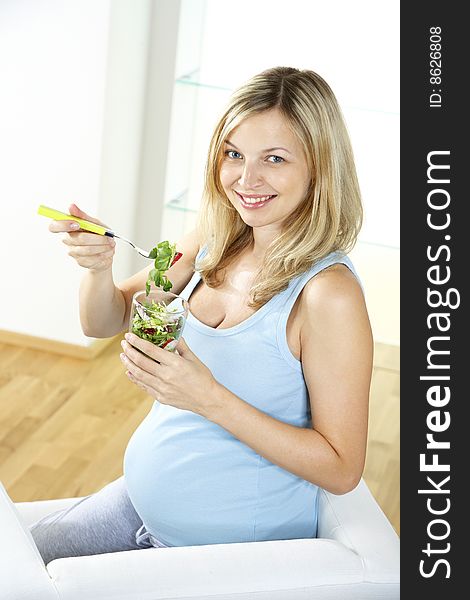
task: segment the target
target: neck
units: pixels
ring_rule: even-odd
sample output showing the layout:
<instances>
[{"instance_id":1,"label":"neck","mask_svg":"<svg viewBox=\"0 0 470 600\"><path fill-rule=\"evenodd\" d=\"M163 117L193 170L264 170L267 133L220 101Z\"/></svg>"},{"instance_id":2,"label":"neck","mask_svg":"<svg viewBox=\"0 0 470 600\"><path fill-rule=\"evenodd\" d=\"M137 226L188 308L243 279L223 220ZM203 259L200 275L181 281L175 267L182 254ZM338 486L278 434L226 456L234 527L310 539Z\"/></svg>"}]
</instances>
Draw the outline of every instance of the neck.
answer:
<instances>
[{"instance_id":1,"label":"neck","mask_svg":"<svg viewBox=\"0 0 470 600\"><path fill-rule=\"evenodd\" d=\"M250 248L250 252L253 257L261 262L264 258L267 250L269 246L272 242L280 233L278 228L274 229L269 227L264 227L262 228L253 228L253 242Z\"/></svg>"}]
</instances>

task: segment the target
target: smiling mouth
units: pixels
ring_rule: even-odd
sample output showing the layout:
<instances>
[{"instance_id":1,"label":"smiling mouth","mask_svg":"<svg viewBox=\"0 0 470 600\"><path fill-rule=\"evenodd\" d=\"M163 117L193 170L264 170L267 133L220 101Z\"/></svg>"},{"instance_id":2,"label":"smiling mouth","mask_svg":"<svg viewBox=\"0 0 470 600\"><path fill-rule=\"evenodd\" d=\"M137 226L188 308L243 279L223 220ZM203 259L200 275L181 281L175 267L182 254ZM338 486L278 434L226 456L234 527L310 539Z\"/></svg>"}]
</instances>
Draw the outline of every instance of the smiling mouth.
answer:
<instances>
[{"instance_id":1,"label":"smiling mouth","mask_svg":"<svg viewBox=\"0 0 470 600\"><path fill-rule=\"evenodd\" d=\"M264 205L271 200L277 196L277 194L271 195L245 196L236 191L235 191L241 202L243 206L251 208L260 207Z\"/></svg>"}]
</instances>

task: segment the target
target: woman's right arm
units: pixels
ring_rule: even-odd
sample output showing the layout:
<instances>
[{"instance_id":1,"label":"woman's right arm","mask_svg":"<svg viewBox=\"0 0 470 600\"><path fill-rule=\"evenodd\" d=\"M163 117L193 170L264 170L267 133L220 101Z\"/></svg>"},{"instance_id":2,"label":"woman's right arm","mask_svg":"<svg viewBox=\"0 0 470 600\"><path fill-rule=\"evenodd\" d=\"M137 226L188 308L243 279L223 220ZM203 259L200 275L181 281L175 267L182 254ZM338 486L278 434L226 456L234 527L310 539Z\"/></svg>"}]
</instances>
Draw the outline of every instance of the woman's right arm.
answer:
<instances>
[{"instance_id":1,"label":"woman's right arm","mask_svg":"<svg viewBox=\"0 0 470 600\"><path fill-rule=\"evenodd\" d=\"M83 332L90 337L102 338L111 337L127 329L133 293L145 288L149 272L153 266L153 260L143 269L117 285L113 281L112 269L115 241L111 238L81 231L74 231L71 227L73 221L53 221L48 229L55 233L66 233L63 241L69 248L69 255L73 257L79 265L87 269L81 282L79 295L80 319ZM173 285L171 292L180 293L189 281L194 271L194 261L200 246L196 231L192 231L177 242L177 251L183 254L182 258L168 270L167 275ZM72 204L69 209L70 214L97 223L103 224L82 211Z\"/></svg>"}]
</instances>

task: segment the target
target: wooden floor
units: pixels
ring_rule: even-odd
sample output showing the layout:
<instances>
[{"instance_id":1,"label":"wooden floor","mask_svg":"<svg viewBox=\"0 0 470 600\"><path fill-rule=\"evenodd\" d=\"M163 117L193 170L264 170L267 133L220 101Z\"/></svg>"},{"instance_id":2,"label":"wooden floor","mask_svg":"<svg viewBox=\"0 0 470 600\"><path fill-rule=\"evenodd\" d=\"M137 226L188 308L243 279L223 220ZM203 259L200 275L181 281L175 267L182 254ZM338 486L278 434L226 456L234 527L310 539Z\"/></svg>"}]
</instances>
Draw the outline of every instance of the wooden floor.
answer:
<instances>
[{"instance_id":1,"label":"wooden floor","mask_svg":"<svg viewBox=\"0 0 470 600\"><path fill-rule=\"evenodd\" d=\"M122 459L129 438L150 409L153 400L126 379L120 359L120 338L116 339L94 360L78 359L0 343L0 478L13 500L18 501L80 496L94 492L122 474ZM383 345L377 351L372 386L368 453L364 477L378 502L399 534L399 371L396 351Z\"/></svg>"}]
</instances>

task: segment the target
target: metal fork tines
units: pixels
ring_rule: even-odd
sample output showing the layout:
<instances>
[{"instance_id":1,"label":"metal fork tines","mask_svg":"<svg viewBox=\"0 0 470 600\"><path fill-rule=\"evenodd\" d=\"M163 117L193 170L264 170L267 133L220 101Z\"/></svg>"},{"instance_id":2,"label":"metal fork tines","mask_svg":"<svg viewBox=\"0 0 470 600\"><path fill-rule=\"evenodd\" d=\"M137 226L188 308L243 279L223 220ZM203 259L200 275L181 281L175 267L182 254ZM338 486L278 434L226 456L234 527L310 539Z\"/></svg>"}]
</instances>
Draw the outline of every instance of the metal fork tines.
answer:
<instances>
[{"instance_id":1,"label":"metal fork tines","mask_svg":"<svg viewBox=\"0 0 470 600\"><path fill-rule=\"evenodd\" d=\"M128 243L129 244L141 255L146 258L150 258L150 252L146 252L148 251L142 249L137 246L131 241L130 240L111 231L107 231L105 235L107 235L114 238L117 238Z\"/></svg>"}]
</instances>

